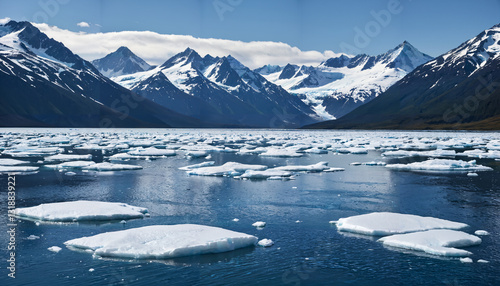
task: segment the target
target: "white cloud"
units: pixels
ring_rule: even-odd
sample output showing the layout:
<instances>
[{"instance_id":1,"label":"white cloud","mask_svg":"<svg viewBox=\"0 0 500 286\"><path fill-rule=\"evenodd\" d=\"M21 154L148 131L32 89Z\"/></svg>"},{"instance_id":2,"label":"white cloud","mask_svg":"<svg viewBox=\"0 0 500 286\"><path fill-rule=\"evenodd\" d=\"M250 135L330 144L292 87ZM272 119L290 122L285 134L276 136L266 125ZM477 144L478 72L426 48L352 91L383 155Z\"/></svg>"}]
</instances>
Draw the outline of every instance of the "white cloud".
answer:
<instances>
[{"instance_id":1,"label":"white cloud","mask_svg":"<svg viewBox=\"0 0 500 286\"><path fill-rule=\"evenodd\" d=\"M85 22L82 21L82 22L77 23L77 26L84 28L88 28L90 27L89 23Z\"/></svg>"},{"instance_id":2,"label":"white cloud","mask_svg":"<svg viewBox=\"0 0 500 286\"><path fill-rule=\"evenodd\" d=\"M311 65L316 65L329 58L340 55L330 51L304 51L281 42L259 41L247 42L208 38L196 38L192 36L180 35L168 35L147 31L129 31L97 33L74 32L43 24L33 24L50 37L62 42L75 53L88 60L92 60L103 57L121 46L126 46L139 56L151 64L161 64L174 55L189 47L195 50L202 56L209 54L213 56L224 56L231 55L250 68L256 68L268 64L275 64L284 65L288 63Z\"/></svg>"},{"instance_id":3,"label":"white cloud","mask_svg":"<svg viewBox=\"0 0 500 286\"><path fill-rule=\"evenodd\" d=\"M4 25L8 23L8 22L12 19L7 17L5 18L0 18L0 25Z\"/></svg>"}]
</instances>

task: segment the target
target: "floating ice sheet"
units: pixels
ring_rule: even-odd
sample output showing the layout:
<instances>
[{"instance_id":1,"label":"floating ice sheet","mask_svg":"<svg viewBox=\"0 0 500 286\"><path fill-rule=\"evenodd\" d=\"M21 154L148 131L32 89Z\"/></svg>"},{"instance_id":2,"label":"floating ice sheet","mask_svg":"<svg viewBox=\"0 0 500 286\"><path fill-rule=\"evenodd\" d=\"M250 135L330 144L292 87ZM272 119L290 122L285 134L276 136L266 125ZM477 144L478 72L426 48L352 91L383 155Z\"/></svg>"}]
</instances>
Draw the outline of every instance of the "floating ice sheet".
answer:
<instances>
[{"instance_id":1,"label":"floating ice sheet","mask_svg":"<svg viewBox=\"0 0 500 286\"><path fill-rule=\"evenodd\" d=\"M114 220L141 218L149 211L146 208L138 207L122 203L95 201L73 201L69 202L63 202L43 204L34 207L16 208L16 216L23 219L46 221L68 222L81 221L91 221Z\"/></svg>"},{"instance_id":2,"label":"floating ice sheet","mask_svg":"<svg viewBox=\"0 0 500 286\"><path fill-rule=\"evenodd\" d=\"M433 255L457 257L462 257L470 255L472 252L456 248L459 247L466 247L480 244L481 240L479 237L460 231L445 229L441 229L437 230L431 230L412 233L394 235L385 237L379 239L384 245L417 251L422 251Z\"/></svg>"},{"instance_id":3,"label":"floating ice sheet","mask_svg":"<svg viewBox=\"0 0 500 286\"><path fill-rule=\"evenodd\" d=\"M450 229L457 230L462 229L468 226L467 224L431 217L424 217L415 215L385 212L375 212L373 213L341 218L337 221L337 227L339 231L345 231L367 235L382 236L428 230L435 229Z\"/></svg>"},{"instance_id":4,"label":"floating ice sheet","mask_svg":"<svg viewBox=\"0 0 500 286\"><path fill-rule=\"evenodd\" d=\"M201 225L189 224L182 224L178 225L156 225L104 233L88 237L84 237L64 242L66 246L81 249L90 249L96 256L132 259L164 259L194 255L226 252L241 248L255 245L258 239L254 236L221 228Z\"/></svg>"}]
</instances>

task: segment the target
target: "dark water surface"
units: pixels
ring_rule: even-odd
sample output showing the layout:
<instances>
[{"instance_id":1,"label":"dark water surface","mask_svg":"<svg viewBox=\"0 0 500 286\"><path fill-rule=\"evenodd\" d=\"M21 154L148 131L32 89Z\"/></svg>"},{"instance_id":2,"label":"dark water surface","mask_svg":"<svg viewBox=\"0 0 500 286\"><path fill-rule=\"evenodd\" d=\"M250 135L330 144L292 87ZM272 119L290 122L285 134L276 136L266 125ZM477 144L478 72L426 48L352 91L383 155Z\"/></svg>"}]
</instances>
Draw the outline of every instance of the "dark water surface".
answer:
<instances>
[{"instance_id":1,"label":"dark water surface","mask_svg":"<svg viewBox=\"0 0 500 286\"><path fill-rule=\"evenodd\" d=\"M116 223L44 224L37 225L29 221L19 221L17 229L17 279L7 277L6 246L9 240L6 234L7 216L6 203L0 204L0 214L2 255L0 285L284 285L500 285L500 162L492 160L478 160L478 164L494 167L494 171L480 173L478 177L468 177L464 174L428 174L394 171L378 166L349 166L354 161L364 162L382 159L379 151L371 151L366 155L307 155L301 158L265 158L253 155L243 156L227 153L212 154L217 165L230 161L263 165L307 164L328 161L330 167L344 167L345 172L302 174L292 181L246 181L229 178L188 176L177 167L203 162L202 158L188 161L181 155L150 161L139 160L128 163L143 165L144 170L116 172L109 174L79 174L75 176L63 176L53 171L43 171L34 175L17 176L17 207L23 207L53 202L80 200L97 200L126 203L149 208L150 218L129 221L125 224ZM64 247L64 242L71 239L105 232L156 224L173 224L192 223L221 227L274 240L275 246L268 248L248 248L224 254L189 257L162 261L118 261L93 258L91 254L71 251ZM372 238L339 233L329 221L348 216L377 211L387 211L437 217L469 224L468 233L482 228L491 234L483 237L482 245L468 248L475 263L462 263L458 260L440 258L386 248ZM0 175L0 200L7 202L7 176ZM252 223L259 220L267 222L267 226L261 230L251 227ZM59 246L63 248L58 254L46 250L50 246ZM41 239L31 240L25 239L31 235L38 235ZM488 260L489 264L477 263L478 258Z\"/></svg>"}]
</instances>

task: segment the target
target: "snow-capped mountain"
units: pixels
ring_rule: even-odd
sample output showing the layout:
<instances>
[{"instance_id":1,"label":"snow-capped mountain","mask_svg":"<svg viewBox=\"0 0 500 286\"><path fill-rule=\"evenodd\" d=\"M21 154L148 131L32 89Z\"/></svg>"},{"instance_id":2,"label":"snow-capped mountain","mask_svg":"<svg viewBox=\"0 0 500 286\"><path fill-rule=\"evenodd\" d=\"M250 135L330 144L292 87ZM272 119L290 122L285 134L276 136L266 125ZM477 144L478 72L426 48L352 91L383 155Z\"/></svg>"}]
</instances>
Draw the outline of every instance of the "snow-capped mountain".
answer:
<instances>
[{"instance_id":1,"label":"snow-capped mountain","mask_svg":"<svg viewBox=\"0 0 500 286\"><path fill-rule=\"evenodd\" d=\"M314 113L311 109L295 96L291 95L282 88L270 82L258 73L251 70L230 56L220 58L207 55L203 58L195 51L189 48L171 58L153 70L112 78L118 83L146 97L167 107L202 120L217 120L214 122L230 125L261 127L298 127L307 122L315 122ZM183 102L185 106L180 106L179 102ZM175 98L170 94L176 94Z\"/></svg>"},{"instance_id":2,"label":"snow-capped mountain","mask_svg":"<svg viewBox=\"0 0 500 286\"><path fill-rule=\"evenodd\" d=\"M141 127L198 126L200 122L172 111L137 95L115 83L99 73L93 65L74 54L61 43L49 38L28 22L19 22L11 21L5 25L0 25L0 125L5 126L77 126L100 127Z\"/></svg>"},{"instance_id":3,"label":"snow-capped mountain","mask_svg":"<svg viewBox=\"0 0 500 286\"><path fill-rule=\"evenodd\" d=\"M304 102L313 107L317 113L325 119L339 118L361 105L373 99L418 66L433 58L419 51L406 41L391 50L378 56L371 56L363 54L352 57L344 55L328 59L316 67L306 66L287 65L280 71L273 73L262 74L270 81L281 86L291 93L295 94L302 98Z\"/></svg>"},{"instance_id":4,"label":"snow-capped mountain","mask_svg":"<svg viewBox=\"0 0 500 286\"><path fill-rule=\"evenodd\" d=\"M344 117L336 121L321 123L315 126L321 127L344 128L406 128L410 129L431 128L440 129L444 128L459 129L500 129L500 68L500 24L483 32L452 50L418 67L374 100L360 107Z\"/></svg>"},{"instance_id":5,"label":"snow-capped mountain","mask_svg":"<svg viewBox=\"0 0 500 286\"><path fill-rule=\"evenodd\" d=\"M142 59L133 53L130 49L122 46L115 51L111 53L100 59L97 59L91 62L102 74L108 77L114 77L144 71L154 68Z\"/></svg>"}]
</instances>

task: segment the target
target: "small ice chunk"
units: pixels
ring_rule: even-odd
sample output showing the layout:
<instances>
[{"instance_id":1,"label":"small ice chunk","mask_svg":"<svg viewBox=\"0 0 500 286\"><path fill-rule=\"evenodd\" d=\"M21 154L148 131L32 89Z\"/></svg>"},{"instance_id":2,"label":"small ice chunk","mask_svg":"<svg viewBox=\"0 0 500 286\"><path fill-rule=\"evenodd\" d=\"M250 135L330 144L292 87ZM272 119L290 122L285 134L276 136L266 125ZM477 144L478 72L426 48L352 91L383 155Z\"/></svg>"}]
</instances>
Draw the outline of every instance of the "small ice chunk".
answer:
<instances>
[{"instance_id":1,"label":"small ice chunk","mask_svg":"<svg viewBox=\"0 0 500 286\"><path fill-rule=\"evenodd\" d=\"M350 165L354 166L358 166L363 164L360 162L353 162L351 163L350 164Z\"/></svg>"},{"instance_id":2,"label":"small ice chunk","mask_svg":"<svg viewBox=\"0 0 500 286\"><path fill-rule=\"evenodd\" d=\"M405 233L435 229L461 229L467 227L467 224L450 221L432 217L424 217L415 215L395 213L385 212L375 212L367 214L354 216L344 218L340 218L337 223L337 227L339 231L344 231L368 235L380 236Z\"/></svg>"},{"instance_id":3,"label":"small ice chunk","mask_svg":"<svg viewBox=\"0 0 500 286\"><path fill-rule=\"evenodd\" d=\"M221 228L201 225L187 224L181 224L179 225L155 225L104 233L88 237L84 237L71 240L65 242L65 246L76 249L87 249L93 252L95 256L131 259L165 259L185 256L225 252L257 244L257 237L250 235Z\"/></svg>"},{"instance_id":4,"label":"small ice chunk","mask_svg":"<svg viewBox=\"0 0 500 286\"><path fill-rule=\"evenodd\" d=\"M466 174L468 175L466 176L472 177L476 177L479 175L476 173L471 172Z\"/></svg>"},{"instance_id":5,"label":"small ice chunk","mask_svg":"<svg viewBox=\"0 0 500 286\"><path fill-rule=\"evenodd\" d=\"M50 250L49 251L57 253L62 250L62 248L57 246L52 246L46 249Z\"/></svg>"},{"instance_id":6,"label":"small ice chunk","mask_svg":"<svg viewBox=\"0 0 500 286\"><path fill-rule=\"evenodd\" d=\"M333 221L329 221L329 224L336 224L339 222L337 221L331 220Z\"/></svg>"},{"instance_id":7,"label":"small ice chunk","mask_svg":"<svg viewBox=\"0 0 500 286\"><path fill-rule=\"evenodd\" d=\"M41 236L31 235L26 238L29 240L33 240L40 239L40 237Z\"/></svg>"},{"instance_id":8,"label":"small ice chunk","mask_svg":"<svg viewBox=\"0 0 500 286\"><path fill-rule=\"evenodd\" d=\"M461 261L459 262L466 263L473 263L473 260L471 258L467 257L464 257L459 259Z\"/></svg>"},{"instance_id":9,"label":"small ice chunk","mask_svg":"<svg viewBox=\"0 0 500 286\"><path fill-rule=\"evenodd\" d=\"M72 176L76 175L76 173L74 172L69 171L71 172L66 172L65 175L68 176Z\"/></svg>"},{"instance_id":10,"label":"small ice chunk","mask_svg":"<svg viewBox=\"0 0 500 286\"><path fill-rule=\"evenodd\" d=\"M239 222L239 219L237 218L235 218L231 221L235 222Z\"/></svg>"},{"instance_id":11,"label":"small ice chunk","mask_svg":"<svg viewBox=\"0 0 500 286\"><path fill-rule=\"evenodd\" d=\"M485 230L476 230L474 234L477 235L482 236L489 235L489 232Z\"/></svg>"},{"instance_id":12,"label":"small ice chunk","mask_svg":"<svg viewBox=\"0 0 500 286\"><path fill-rule=\"evenodd\" d=\"M479 263L489 263L489 261L488 260L480 259L476 261Z\"/></svg>"},{"instance_id":13,"label":"small ice chunk","mask_svg":"<svg viewBox=\"0 0 500 286\"><path fill-rule=\"evenodd\" d=\"M258 242L259 247L260 246L265 247L269 247L275 244L274 243L271 239L263 239Z\"/></svg>"},{"instance_id":14,"label":"small ice chunk","mask_svg":"<svg viewBox=\"0 0 500 286\"><path fill-rule=\"evenodd\" d=\"M95 270L94 268L91 268L87 271L92 272L96 271Z\"/></svg>"},{"instance_id":15,"label":"small ice chunk","mask_svg":"<svg viewBox=\"0 0 500 286\"><path fill-rule=\"evenodd\" d=\"M266 222L260 221L258 221L254 223L251 225L258 228L262 228L266 226Z\"/></svg>"},{"instance_id":16,"label":"small ice chunk","mask_svg":"<svg viewBox=\"0 0 500 286\"><path fill-rule=\"evenodd\" d=\"M16 208L15 213L17 217L24 219L47 221L69 222L78 221L101 220L116 220L137 218L141 218L149 211L145 208L137 207L122 203L117 203L97 201L73 201L69 202L65 202L42 204L37 206L24 208Z\"/></svg>"},{"instance_id":17,"label":"small ice chunk","mask_svg":"<svg viewBox=\"0 0 500 286\"><path fill-rule=\"evenodd\" d=\"M389 236L379 239L384 245L389 246L425 252L434 255L454 257L463 257L472 254L469 252L455 247L466 247L480 244L481 240L479 237L460 231L445 229L435 229L433 230L423 231Z\"/></svg>"}]
</instances>

